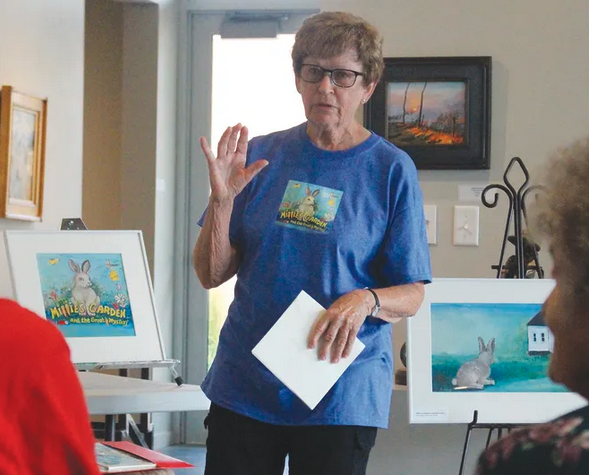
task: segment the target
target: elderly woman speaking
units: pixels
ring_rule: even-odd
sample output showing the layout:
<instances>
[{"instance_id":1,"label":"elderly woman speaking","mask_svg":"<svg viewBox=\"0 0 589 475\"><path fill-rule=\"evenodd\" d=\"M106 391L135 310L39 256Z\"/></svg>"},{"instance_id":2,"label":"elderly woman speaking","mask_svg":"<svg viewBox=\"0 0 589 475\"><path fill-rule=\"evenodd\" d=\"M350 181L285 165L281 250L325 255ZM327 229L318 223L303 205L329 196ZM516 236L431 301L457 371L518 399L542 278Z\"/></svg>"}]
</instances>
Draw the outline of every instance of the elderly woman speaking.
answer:
<instances>
[{"instance_id":1,"label":"elderly woman speaking","mask_svg":"<svg viewBox=\"0 0 589 475\"><path fill-rule=\"evenodd\" d=\"M206 475L282 475L287 454L290 475L364 475L378 427L387 428L392 388L392 357L391 322L413 315L422 303L424 286L431 278L421 192L414 164L408 155L355 121L356 111L370 98L383 70L380 34L364 20L348 13L327 12L308 18L297 33L292 54L296 86L304 105L307 121L291 129L248 140L248 130L240 124L227 129L220 140L216 157L203 137L200 142L208 164L211 191L208 208L199 223L202 228L194 250L194 267L204 288L216 287L237 274L235 295L220 336L217 355L201 387L213 403L205 424L208 428ZM318 358L335 363L349 356L357 336L366 346L313 411L304 404L250 353L302 290L328 309L315 322L306 343L316 349Z\"/></svg>"}]
</instances>

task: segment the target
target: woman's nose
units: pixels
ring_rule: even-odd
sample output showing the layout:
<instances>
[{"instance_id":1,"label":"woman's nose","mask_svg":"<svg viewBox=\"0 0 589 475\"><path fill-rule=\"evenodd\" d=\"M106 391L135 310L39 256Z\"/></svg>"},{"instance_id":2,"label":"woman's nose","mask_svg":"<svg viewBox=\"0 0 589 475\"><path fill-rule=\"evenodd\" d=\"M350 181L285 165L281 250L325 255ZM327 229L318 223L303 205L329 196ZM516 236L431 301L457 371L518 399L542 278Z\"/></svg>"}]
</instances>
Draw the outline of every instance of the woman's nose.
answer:
<instances>
[{"instance_id":1,"label":"woman's nose","mask_svg":"<svg viewBox=\"0 0 589 475\"><path fill-rule=\"evenodd\" d=\"M326 72L323 77L321 81L319 83L319 90L322 92L328 92L332 90L333 90L334 86L331 79L331 74Z\"/></svg>"}]
</instances>

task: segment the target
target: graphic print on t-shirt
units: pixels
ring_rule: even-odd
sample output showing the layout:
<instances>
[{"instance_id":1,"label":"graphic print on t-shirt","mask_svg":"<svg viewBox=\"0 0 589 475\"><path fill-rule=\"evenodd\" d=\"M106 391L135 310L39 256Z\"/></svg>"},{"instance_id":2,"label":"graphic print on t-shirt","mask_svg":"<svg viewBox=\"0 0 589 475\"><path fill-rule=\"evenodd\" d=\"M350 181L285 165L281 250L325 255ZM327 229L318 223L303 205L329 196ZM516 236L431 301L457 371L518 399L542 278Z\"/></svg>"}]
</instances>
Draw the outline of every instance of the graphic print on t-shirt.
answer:
<instances>
[{"instance_id":1,"label":"graphic print on t-shirt","mask_svg":"<svg viewBox=\"0 0 589 475\"><path fill-rule=\"evenodd\" d=\"M298 181L290 180L285 191L277 216L277 224L295 228L320 232L326 232L331 228L336 216L343 193L342 191Z\"/></svg>"}]
</instances>

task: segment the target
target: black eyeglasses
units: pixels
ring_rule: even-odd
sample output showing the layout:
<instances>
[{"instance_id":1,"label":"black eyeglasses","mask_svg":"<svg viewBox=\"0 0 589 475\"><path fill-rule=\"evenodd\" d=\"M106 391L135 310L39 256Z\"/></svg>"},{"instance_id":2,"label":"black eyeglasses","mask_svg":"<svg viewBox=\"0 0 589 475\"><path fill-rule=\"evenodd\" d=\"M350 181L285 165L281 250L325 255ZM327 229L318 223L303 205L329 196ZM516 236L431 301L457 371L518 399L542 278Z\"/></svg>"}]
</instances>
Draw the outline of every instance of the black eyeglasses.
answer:
<instances>
[{"instance_id":1,"label":"black eyeglasses","mask_svg":"<svg viewBox=\"0 0 589 475\"><path fill-rule=\"evenodd\" d=\"M301 79L309 83L317 83L321 81L326 74L329 75L331 82L336 86L344 88L352 87L355 83L358 76L363 76L364 73L346 69L326 69L316 65L308 64L303 64L301 68L300 75Z\"/></svg>"}]
</instances>

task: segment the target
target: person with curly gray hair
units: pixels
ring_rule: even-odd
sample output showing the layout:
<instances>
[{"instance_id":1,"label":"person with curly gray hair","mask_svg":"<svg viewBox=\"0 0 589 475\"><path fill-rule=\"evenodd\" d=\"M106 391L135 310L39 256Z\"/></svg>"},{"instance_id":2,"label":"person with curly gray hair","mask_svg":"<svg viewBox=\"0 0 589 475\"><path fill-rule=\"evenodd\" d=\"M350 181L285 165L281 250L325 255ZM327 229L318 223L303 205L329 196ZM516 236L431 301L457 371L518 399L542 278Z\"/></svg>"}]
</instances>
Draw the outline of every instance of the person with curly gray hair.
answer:
<instances>
[{"instance_id":1,"label":"person with curly gray hair","mask_svg":"<svg viewBox=\"0 0 589 475\"><path fill-rule=\"evenodd\" d=\"M535 213L535 233L546 236L553 259L552 275L556 285L543 307L544 318L554 337L554 347L549 368L549 375L551 379L566 386L584 398L589 400L589 192L589 136L562 149L550 160L544 182L546 193L542 196ZM530 426L515 430L488 448L480 457L476 475L516 475L527 473L538 475L556 475L561 474L580 475L589 473L589 405L547 423Z\"/></svg>"},{"instance_id":2,"label":"person with curly gray hair","mask_svg":"<svg viewBox=\"0 0 589 475\"><path fill-rule=\"evenodd\" d=\"M383 70L381 38L376 29L358 16L342 12L324 12L307 19L296 35L292 56L296 88L302 99L307 121L293 128L249 140L247 129L239 124L224 131L215 156L204 138L200 142L208 164L211 193L207 210L198 223L203 226L194 249L194 268L204 288L216 287L236 274L234 299L220 334L217 354L201 387L212 403L205 423L208 429L205 475L281 475L288 455L290 475L363 475L379 428L387 427L392 391L393 362L391 322L416 314L423 300L424 284L432 280L422 201L415 165L407 154L362 126L355 118L359 108L370 98ZM251 351L303 290L328 310L319 315L305 341L309 353L313 349L318 361L336 363L349 356L357 337L365 347L314 410L306 406L298 397L253 356Z\"/></svg>"}]
</instances>

